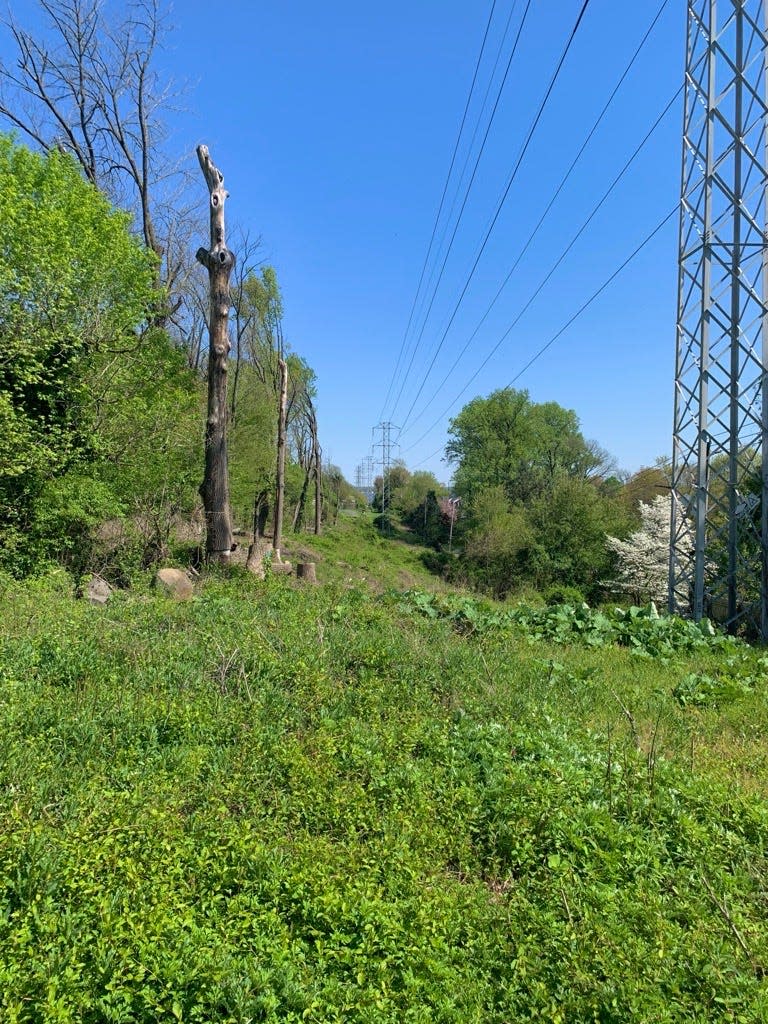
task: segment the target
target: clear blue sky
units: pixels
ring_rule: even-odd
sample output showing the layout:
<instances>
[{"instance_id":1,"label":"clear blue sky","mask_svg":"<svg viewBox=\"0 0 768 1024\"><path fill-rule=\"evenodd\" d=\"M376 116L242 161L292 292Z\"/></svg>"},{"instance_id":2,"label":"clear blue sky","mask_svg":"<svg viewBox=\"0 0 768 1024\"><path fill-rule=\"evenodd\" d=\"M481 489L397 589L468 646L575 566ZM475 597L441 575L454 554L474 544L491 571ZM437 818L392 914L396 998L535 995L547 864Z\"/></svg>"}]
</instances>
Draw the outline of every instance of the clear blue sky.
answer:
<instances>
[{"instance_id":1,"label":"clear blue sky","mask_svg":"<svg viewBox=\"0 0 768 1024\"><path fill-rule=\"evenodd\" d=\"M284 294L286 338L317 372L321 440L326 454L353 480L355 467L370 450L371 430L382 416L402 425L474 260L475 254L583 0L533 0L447 269L397 407L383 403L392 379L492 0L393 0L389 5L335 0L322 4L301 0L264 4L234 0L224 6L185 0L174 8L159 70L190 86L173 121L172 147L191 154L198 141L207 143L229 189L228 220L262 236L264 258L276 267ZM402 454L410 467L429 468L446 481L451 473L441 458L451 403L500 337L683 81L685 13L678 0L669 0L652 36L540 233L466 354L433 402L422 411L482 316L659 7L661 0L592 0L463 304L402 434ZM538 401L554 400L577 411L585 433L617 456L622 467L632 471L670 450L677 266L677 222L675 216L590 309L515 383ZM506 385L676 204L679 192L682 106L679 98L632 168L535 302L451 412L475 396ZM481 99L513 0L498 0L478 85ZM526 0L517 0L512 27L518 25ZM418 332L407 338L406 363ZM13 6L22 23L26 3ZM469 111L472 130L480 103Z\"/></svg>"}]
</instances>

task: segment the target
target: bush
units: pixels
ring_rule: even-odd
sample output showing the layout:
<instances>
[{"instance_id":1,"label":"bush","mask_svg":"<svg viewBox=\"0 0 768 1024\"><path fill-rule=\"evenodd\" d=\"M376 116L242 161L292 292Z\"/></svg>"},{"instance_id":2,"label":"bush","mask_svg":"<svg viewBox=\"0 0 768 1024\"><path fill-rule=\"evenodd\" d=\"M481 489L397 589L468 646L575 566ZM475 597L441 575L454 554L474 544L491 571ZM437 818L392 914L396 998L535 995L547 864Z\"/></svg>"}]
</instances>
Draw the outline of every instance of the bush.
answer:
<instances>
[{"instance_id":1,"label":"bush","mask_svg":"<svg viewBox=\"0 0 768 1024\"><path fill-rule=\"evenodd\" d=\"M578 588L562 585L554 585L545 590L543 595L546 606L567 605L578 607L586 602L584 596Z\"/></svg>"}]
</instances>

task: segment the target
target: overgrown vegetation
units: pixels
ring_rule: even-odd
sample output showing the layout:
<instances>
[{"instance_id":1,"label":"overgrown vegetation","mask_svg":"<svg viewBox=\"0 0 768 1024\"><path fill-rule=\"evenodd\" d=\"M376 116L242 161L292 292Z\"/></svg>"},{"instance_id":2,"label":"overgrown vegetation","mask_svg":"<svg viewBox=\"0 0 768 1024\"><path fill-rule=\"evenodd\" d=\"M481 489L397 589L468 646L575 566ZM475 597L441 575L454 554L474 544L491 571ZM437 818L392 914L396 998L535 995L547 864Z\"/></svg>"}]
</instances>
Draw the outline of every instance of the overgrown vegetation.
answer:
<instances>
[{"instance_id":1,"label":"overgrown vegetation","mask_svg":"<svg viewBox=\"0 0 768 1024\"><path fill-rule=\"evenodd\" d=\"M623 478L604 451L582 436L576 413L507 388L469 403L452 422L447 453L455 468L454 490L397 462L376 484L377 521L335 466L321 466L314 372L282 336L283 299L274 269L260 265L246 235L233 289L228 419L233 503L239 536L256 551L273 514L279 359L288 367L285 553L316 564L320 588L279 576L204 572L189 603L173 603L151 587L150 565L191 558L201 467L205 301L186 277L187 259L154 149L162 91L151 67L162 19L154 3L111 30L98 3L44 3L62 51L12 26L19 78L0 67L0 115L27 133L44 156L0 136L0 207L6 232L0 289L0 604L0 1019L12 1024L182 1021L485 1024L532 1021L616 1024L768 1020L768 811L768 657L704 621L697 624L661 615L648 598L664 599L668 531L663 466ZM94 570L119 587L100 608L74 597ZM637 602L627 608L597 603L613 589ZM133 207L141 242L113 201ZM455 590L457 585L517 602L502 604ZM18 89L40 113L17 112Z\"/></svg>"},{"instance_id":2,"label":"overgrown vegetation","mask_svg":"<svg viewBox=\"0 0 768 1024\"><path fill-rule=\"evenodd\" d=\"M35 583L4 582L0 672L0 1016L9 1021L478 1021L761 1021L768 1014L765 851L767 842L765 658L745 645L639 610L613 615L554 607L533 612L418 591L372 596L367 587L341 582L299 591L283 578L207 577L193 602L176 605L148 591L116 596L105 610L72 600L69 580L55 574ZM709 679L739 679L725 700L701 699Z\"/></svg>"}]
</instances>

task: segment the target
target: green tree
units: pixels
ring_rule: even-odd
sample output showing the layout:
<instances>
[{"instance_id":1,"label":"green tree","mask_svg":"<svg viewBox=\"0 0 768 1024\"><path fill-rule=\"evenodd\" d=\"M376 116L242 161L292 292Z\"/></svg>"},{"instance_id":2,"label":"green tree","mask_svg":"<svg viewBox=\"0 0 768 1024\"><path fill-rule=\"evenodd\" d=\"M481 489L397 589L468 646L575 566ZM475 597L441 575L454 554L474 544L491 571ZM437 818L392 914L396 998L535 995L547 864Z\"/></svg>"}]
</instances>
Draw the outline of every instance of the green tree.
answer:
<instances>
[{"instance_id":1,"label":"green tree","mask_svg":"<svg viewBox=\"0 0 768 1024\"><path fill-rule=\"evenodd\" d=\"M532 503L529 513L535 539L528 567L531 580L540 588L558 585L577 588L590 599L598 598L613 569L614 559L608 544L608 534L625 535L629 525L629 519L619 501L606 498L591 481L564 476L556 481L549 492Z\"/></svg>"},{"instance_id":2,"label":"green tree","mask_svg":"<svg viewBox=\"0 0 768 1024\"><path fill-rule=\"evenodd\" d=\"M99 407L113 391L109 368L119 352L141 344L137 332L153 302L154 257L128 232L129 216L114 211L101 193L83 180L73 160L56 152L43 157L13 143L11 138L0 136L0 221L3 225L3 259L0 263L0 341L4 357L0 367L0 540L6 556L18 570L33 553L29 543L36 531L40 497L46 485L70 472L85 480L84 468L99 459L101 439L94 427ZM78 502L86 508L89 500L81 487ZM94 504L104 511L103 492Z\"/></svg>"},{"instance_id":3,"label":"green tree","mask_svg":"<svg viewBox=\"0 0 768 1024\"><path fill-rule=\"evenodd\" d=\"M657 496L670 494L670 467L659 461L656 465L649 467L643 467L627 479L621 491L621 497L630 513L636 517L639 524L643 514L641 506L651 504Z\"/></svg>"},{"instance_id":4,"label":"green tree","mask_svg":"<svg viewBox=\"0 0 768 1024\"><path fill-rule=\"evenodd\" d=\"M448 489L437 480L433 473L423 470L414 470L405 482L393 492L393 505L407 519L414 517L418 521L419 513L423 514L424 504L429 494L432 493L434 500L448 494Z\"/></svg>"},{"instance_id":5,"label":"green tree","mask_svg":"<svg viewBox=\"0 0 768 1024\"><path fill-rule=\"evenodd\" d=\"M553 402L533 403L527 392L508 388L494 392L487 398L476 398L463 408L449 426L449 440L446 450L448 461L455 464L454 487L470 505L478 491L501 485L511 504L525 504L548 492L560 475L583 480L604 477L612 468L610 457L593 442L587 441L582 435L576 413Z\"/></svg>"},{"instance_id":6,"label":"green tree","mask_svg":"<svg viewBox=\"0 0 768 1024\"><path fill-rule=\"evenodd\" d=\"M528 554L535 541L535 535L525 510L519 506L510 506L504 488L499 484L480 491L476 494L470 512L471 525L467 533L464 552L464 560L470 568L470 577L484 589L490 589L495 596L502 599L525 578Z\"/></svg>"},{"instance_id":7,"label":"green tree","mask_svg":"<svg viewBox=\"0 0 768 1024\"><path fill-rule=\"evenodd\" d=\"M595 443L584 439L576 413L553 402L533 403L527 392L507 388L468 403L450 424L447 456L456 465L454 485L467 511L463 560L468 577L501 595L518 583L530 582L541 588L555 584L577 587L593 596L612 565L605 534L621 534L627 529L625 511L611 478L616 474L612 458Z\"/></svg>"},{"instance_id":8,"label":"green tree","mask_svg":"<svg viewBox=\"0 0 768 1024\"><path fill-rule=\"evenodd\" d=\"M199 504L198 489L203 452L202 426L205 404L202 382L188 369L185 356L164 330L154 328L144 331L131 350L117 353L101 363L101 374L110 382L96 397L93 426L99 445L100 456L89 471L108 487L125 515L128 537L139 541L142 563L147 564L166 557L172 528L180 516L188 516Z\"/></svg>"}]
</instances>

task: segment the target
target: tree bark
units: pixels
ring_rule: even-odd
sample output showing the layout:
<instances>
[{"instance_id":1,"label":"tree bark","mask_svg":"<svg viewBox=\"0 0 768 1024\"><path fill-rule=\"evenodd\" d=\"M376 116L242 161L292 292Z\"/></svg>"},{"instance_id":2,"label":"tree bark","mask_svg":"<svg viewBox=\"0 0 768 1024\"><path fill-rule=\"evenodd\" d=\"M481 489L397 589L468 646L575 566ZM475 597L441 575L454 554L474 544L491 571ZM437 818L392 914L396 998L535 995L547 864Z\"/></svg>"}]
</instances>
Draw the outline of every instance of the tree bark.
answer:
<instances>
[{"instance_id":1,"label":"tree bark","mask_svg":"<svg viewBox=\"0 0 768 1024\"><path fill-rule=\"evenodd\" d=\"M315 535L320 535L322 528L322 486L321 455L319 445L317 441L316 424L315 422L314 442L315 494L315 516L314 531Z\"/></svg>"},{"instance_id":2,"label":"tree bark","mask_svg":"<svg viewBox=\"0 0 768 1024\"><path fill-rule=\"evenodd\" d=\"M205 471L200 490L206 516L206 556L209 561L229 564L232 547L232 530L230 509L226 430L227 424L227 369L229 348L228 321L230 303L229 278L235 262L234 254L227 249L225 239L224 204L228 194L223 186L223 176L213 163L205 145L199 145L197 149L198 158L210 192L210 249L199 248L195 258L208 269L210 295L208 385L208 402L205 437Z\"/></svg>"},{"instance_id":3,"label":"tree bark","mask_svg":"<svg viewBox=\"0 0 768 1024\"><path fill-rule=\"evenodd\" d=\"M273 548L276 560L280 561L280 552L282 529L285 487L286 420L288 371L286 361L281 357L278 362L279 370L280 389L279 395L278 431L275 510Z\"/></svg>"},{"instance_id":4,"label":"tree bark","mask_svg":"<svg viewBox=\"0 0 768 1024\"><path fill-rule=\"evenodd\" d=\"M252 542L249 547L246 564L246 568L263 579L265 574L264 565L264 558L269 548L268 544L264 539L265 527L269 512L268 497L268 490L262 490L255 495L254 501Z\"/></svg>"},{"instance_id":5,"label":"tree bark","mask_svg":"<svg viewBox=\"0 0 768 1024\"><path fill-rule=\"evenodd\" d=\"M312 464L310 463L305 470L305 474L299 499L293 518L293 533L302 533L303 527L304 514L309 483L312 473Z\"/></svg>"}]
</instances>

